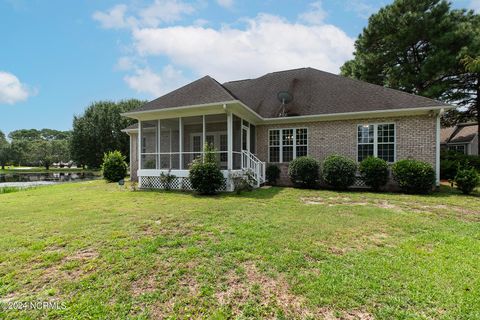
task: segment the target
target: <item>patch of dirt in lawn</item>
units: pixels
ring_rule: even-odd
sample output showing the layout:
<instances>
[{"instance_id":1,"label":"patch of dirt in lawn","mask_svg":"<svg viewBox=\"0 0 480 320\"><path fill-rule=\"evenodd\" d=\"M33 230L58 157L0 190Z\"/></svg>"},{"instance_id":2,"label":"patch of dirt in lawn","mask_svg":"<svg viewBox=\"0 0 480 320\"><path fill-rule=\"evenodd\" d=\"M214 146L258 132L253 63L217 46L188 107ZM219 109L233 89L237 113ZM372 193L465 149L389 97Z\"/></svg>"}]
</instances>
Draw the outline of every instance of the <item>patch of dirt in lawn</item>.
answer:
<instances>
[{"instance_id":1,"label":"patch of dirt in lawn","mask_svg":"<svg viewBox=\"0 0 480 320\"><path fill-rule=\"evenodd\" d=\"M215 295L220 305L224 305L230 306L234 317L241 315L243 305L252 299L258 298L262 306L273 305L282 310L288 319L303 319L308 318L334 320L374 320L373 316L365 311L359 310L340 311L336 312L330 308L325 307L317 308L312 308L308 306L304 297L293 294L288 283L282 275L272 278L263 273L252 263L247 263L243 265L245 271L244 275L240 275L233 271L228 272L226 276L226 290L218 292ZM276 319L276 315L272 314L266 318ZM259 293L254 288L257 284L259 288Z\"/></svg>"},{"instance_id":2,"label":"patch of dirt in lawn","mask_svg":"<svg viewBox=\"0 0 480 320\"><path fill-rule=\"evenodd\" d=\"M216 297L221 305L229 305L232 309L233 315L240 315L242 307L248 300L259 297L261 305L274 305L281 309L288 316L292 316L304 318L313 316L314 312L310 311L305 305L304 299L291 293L290 288L286 280L281 276L274 278L269 277L258 270L254 263L247 263L243 265L245 272L243 278L233 271L226 275L227 281L226 286L226 290L222 291L216 293ZM259 288L259 293L253 288L256 284Z\"/></svg>"}]
</instances>

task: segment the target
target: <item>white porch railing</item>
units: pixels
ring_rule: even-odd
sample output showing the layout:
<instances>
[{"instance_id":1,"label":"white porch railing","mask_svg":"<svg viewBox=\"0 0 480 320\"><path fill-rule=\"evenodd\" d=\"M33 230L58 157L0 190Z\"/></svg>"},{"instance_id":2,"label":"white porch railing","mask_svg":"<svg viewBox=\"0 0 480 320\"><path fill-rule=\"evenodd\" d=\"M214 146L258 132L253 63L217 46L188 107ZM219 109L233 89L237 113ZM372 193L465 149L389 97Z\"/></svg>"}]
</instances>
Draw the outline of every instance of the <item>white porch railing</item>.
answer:
<instances>
[{"instance_id":1,"label":"white porch railing","mask_svg":"<svg viewBox=\"0 0 480 320\"><path fill-rule=\"evenodd\" d=\"M257 187L258 187L263 183L265 182L265 162L260 161L255 155L250 152L246 150L242 150L241 166L242 170L246 171L248 170L252 172L255 179L257 183Z\"/></svg>"}]
</instances>

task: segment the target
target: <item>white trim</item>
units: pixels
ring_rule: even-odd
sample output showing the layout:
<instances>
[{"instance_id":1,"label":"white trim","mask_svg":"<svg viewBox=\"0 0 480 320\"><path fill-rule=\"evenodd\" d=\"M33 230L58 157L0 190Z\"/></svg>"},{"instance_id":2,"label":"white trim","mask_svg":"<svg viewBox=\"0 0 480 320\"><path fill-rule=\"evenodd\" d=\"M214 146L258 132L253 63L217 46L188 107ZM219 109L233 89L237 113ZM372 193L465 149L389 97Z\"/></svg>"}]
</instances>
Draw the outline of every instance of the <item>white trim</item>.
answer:
<instances>
[{"instance_id":1,"label":"white trim","mask_svg":"<svg viewBox=\"0 0 480 320\"><path fill-rule=\"evenodd\" d=\"M227 163L228 161L227 168L230 170L234 169L233 168L233 116L231 112L227 112L227 146L228 154ZM224 105L225 110L226 109L226 105Z\"/></svg>"},{"instance_id":2,"label":"white trim","mask_svg":"<svg viewBox=\"0 0 480 320\"><path fill-rule=\"evenodd\" d=\"M300 116L269 118L263 117L239 100L230 100L221 102L184 106L175 107L160 109L123 113L120 115L137 119L136 115L165 113L184 110L200 108L217 107L225 112L228 105L235 104L239 105L255 117L254 124L285 123L308 121L320 121L338 119L357 119L364 116L369 117L374 117L402 115L415 115L411 113L424 113L429 111L449 109L454 109L454 106L439 106L412 108L389 109L385 110L384 109L364 111L349 112L325 114L320 114ZM201 111L199 110L191 110L194 111Z\"/></svg>"},{"instance_id":3,"label":"white trim","mask_svg":"<svg viewBox=\"0 0 480 320\"><path fill-rule=\"evenodd\" d=\"M141 176L139 174L142 164L141 158L142 156L141 136L142 132L141 127L142 129L141 122L142 121L138 121L138 135L137 133L138 139L138 148L137 146L138 154L138 160L137 171L138 183L140 187L142 182L141 180Z\"/></svg>"},{"instance_id":4,"label":"white trim","mask_svg":"<svg viewBox=\"0 0 480 320\"><path fill-rule=\"evenodd\" d=\"M284 128L272 128L268 129L267 144L267 150L268 148L267 157L267 163L284 163L283 158L283 130L293 130L293 144L291 145L293 148L293 156L292 160L296 158L296 150L297 146L296 142L297 130L306 130L307 134L307 145L299 145L307 147L307 157L309 153L309 141L310 135L308 127L286 127ZM270 162L270 147L279 147L279 162ZM270 131L276 131L280 131L279 141L279 145L275 146L270 144Z\"/></svg>"},{"instance_id":5,"label":"white trim","mask_svg":"<svg viewBox=\"0 0 480 320\"><path fill-rule=\"evenodd\" d=\"M184 143L184 132L183 121L182 117L179 117L179 153L180 151L179 160L179 168L182 169L183 169L183 161Z\"/></svg>"},{"instance_id":6,"label":"white trim","mask_svg":"<svg viewBox=\"0 0 480 320\"><path fill-rule=\"evenodd\" d=\"M355 160L358 164L358 154L359 150L358 145L369 145L373 144L373 156L378 158L378 144L391 144L391 142L387 143L378 143L378 125L394 125L394 143L393 141L394 147L394 158L393 162L386 161L391 164L397 161L397 123L395 121L391 122L367 123L357 123L355 127L356 133L356 151ZM366 125L370 126L374 125L374 139L373 143L359 143L358 140L359 136L358 135L358 127Z\"/></svg>"}]
</instances>

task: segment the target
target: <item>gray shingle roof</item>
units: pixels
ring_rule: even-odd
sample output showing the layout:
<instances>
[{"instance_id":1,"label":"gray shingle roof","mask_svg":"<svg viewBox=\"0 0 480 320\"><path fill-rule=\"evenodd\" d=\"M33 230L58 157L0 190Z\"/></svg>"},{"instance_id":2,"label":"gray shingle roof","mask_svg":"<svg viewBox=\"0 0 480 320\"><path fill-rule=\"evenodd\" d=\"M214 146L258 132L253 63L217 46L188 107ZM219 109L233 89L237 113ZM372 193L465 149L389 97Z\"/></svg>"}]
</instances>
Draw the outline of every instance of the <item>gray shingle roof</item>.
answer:
<instances>
[{"instance_id":1,"label":"gray shingle roof","mask_svg":"<svg viewBox=\"0 0 480 320\"><path fill-rule=\"evenodd\" d=\"M235 98L219 83L214 79L209 76L206 76L188 84L167 94L149 102L133 111L134 112L156 110L176 107L196 105L205 104L235 100Z\"/></svg>"},{"instance_id":2,"label":"gray shingle roof","mask_svg":"<svg viewBox=\"0 0 480 320\"><path fill-rule=\"evenodd\" d=\"M478 125L476 124L462 124L457 127L457 129L454 133L450 138L448 142L451 143L467 143L472 141L475 137L478 131Z\"/></svg>"},{"instance_id":3,"label":"gray shingle roof","mask_svg":"<svg viewBox=\"0 0 480 320\"><path fill-rule=\"evenodd\" d=\"M237 81L227 82L222 85L209 76L202 78L152 101L137 109L133 112L155 110L176 107L239 100L263 117L268 118L278 117L281 110L281 104L277 97L279 91L288 91L293 97L293 101L285 106L288 116L301 115L315 115L369 111L447 106L449 105L431 99L340 76L310 68L290 70L270 73L258 78Z\"/></svg>"},{"instance_id":4,"label":"gray shingle roof","mask_svg":"<svg viewBox=\"0 0 480 320\"><path fill-rule=\"evenodd\" d=\"M262 116L268 118L277 117L281 110L281 104L277 98L278 91L288 91L293 97L293 101L286 106L286 110L289 115L313 115L396 109L430 107L443 105L443 103L423 97L410 94L376 85L317 70L312 68L304 68L271 73L256 79L228 82L222 85L236 96L236 97Z\"/></svg>"}]
</instances>

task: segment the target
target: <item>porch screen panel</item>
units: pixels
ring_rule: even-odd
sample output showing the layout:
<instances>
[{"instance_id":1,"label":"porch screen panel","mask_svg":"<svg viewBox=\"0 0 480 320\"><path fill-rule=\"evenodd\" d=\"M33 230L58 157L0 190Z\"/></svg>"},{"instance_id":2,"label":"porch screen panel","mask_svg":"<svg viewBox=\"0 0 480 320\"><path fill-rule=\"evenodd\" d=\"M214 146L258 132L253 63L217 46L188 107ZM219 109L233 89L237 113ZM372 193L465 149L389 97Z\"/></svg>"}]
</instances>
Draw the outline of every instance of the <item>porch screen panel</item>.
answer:
<instances>
[{"instance_id":1,"label":"porch screen panel","mask_svg":"<svg viewBox=\"0 0 480 320\"><path fill-rule=\"evenodd\" d=\"M178 117L173 119L165 119L160 121L160 168L168 170L175 170L180 168L179 141L180 136L179 127L179 121Z\"/></svg>"},{"instance_id":2,"label":"porch screen panel","mask_svg":"<svg viewBox=\"0 0 480 320\"><path fill-rule=\"evenodd\" d=\"M141 124L141 165L140 169L158 169L158 156L157 152L158 140L157 141L158 133L158 121L142 121Z\"/></svg>"},{"instance_id":3,"label":"porch screen panel","mask_svg":"<svg viewBox=\"0 0 480 320\"><path fill-rule=\"evenodd\" d=\"M215 150L216 154L216 158L218 163L222 170L226 170L228 167L228 150L227 127L227 114L218 114L216 115L205 115L205 125L206 131L205 136L206 142L213 146Z\"/></svg>"},{"instance_id":4,"label":"porch screen panel","mask_svg":"<svg viewBox=\"0 0 480 320\"><path fill-rule=\"evenodd\" d=\"M237 117L238 116L233 115L233 165L233 169L241 169L241 139L242 129L241 131L242 122L241 118Z\"/></svg>"},{"instance_id":5,"label":"porch screen panel","mask_svg":"<svg viewBox=\"0 0 480 320\"><path fill-rule=\"evenodd\" d=\"M183 117L182 119L184 132L183 130L183 168L187 170L194 159L202 156L203 148L203 116L194 116L192 117Z\"/></svg>"}]
</instances>

